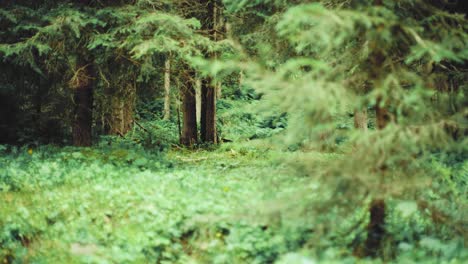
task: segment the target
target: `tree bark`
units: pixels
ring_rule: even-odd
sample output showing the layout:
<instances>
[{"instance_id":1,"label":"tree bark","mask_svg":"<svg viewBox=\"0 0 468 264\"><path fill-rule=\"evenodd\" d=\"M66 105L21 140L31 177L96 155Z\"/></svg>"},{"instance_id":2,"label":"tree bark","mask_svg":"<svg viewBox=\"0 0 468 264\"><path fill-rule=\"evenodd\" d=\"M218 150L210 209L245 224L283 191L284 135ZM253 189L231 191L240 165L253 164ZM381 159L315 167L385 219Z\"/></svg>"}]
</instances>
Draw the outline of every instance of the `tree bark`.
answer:
<instances>
[{"instance_id":1,"label":"tree bark","mask_svg":"<svg viewBox=\"0 0 468 264\"><path fill-rule=\"evenodd\" d=\"M384 199L374 198L371 203L369 208L369 212L370 216L369 223L367 227L367 238L365 242L365 255L371 257L377 257L382 247L383 238L385 237L386 233L385 227L386 209L386 203ZM375 109L376 113L376 121L378 130L384 129L387 125L390 119L387 117L389 116L388 112L384 107L380 105L380 100L377 100L377 104ZM385 173L385 169L381 169L380 173ZM379 177L383 177L382 175Z\"/></svg>"},{"instance_id":2,"label":"tree bark","mask_svg":"<svg viewBox=\"0 0 468 264\"><path fill-rule=\"evenodd\" d=\"M218 4L217 0L213 0L213 28L213 39L215 42L219 40L219 35L218 33L222 27L221 20L221 11ZM215 88L215 93L216 99L220 99L222 95L222 89L221 82L217 81L216 81L214 86ZM214 55L215 60L219 59L218 58L218 54L216 52Z\"/></svg>"},{"instance_id":3,"label":"tree bark","mask_svg":"<svg viewBox=\"0 0 468 264\"><path fill-rule=\"evenodd\" d=\"M34 118L35 118L35 122L36 132L41 135L43 131L42 126L42 117L43 97L44 89L48 83L42 76L39 76L38 87L37 92L35 98L35 106L36 112ZM46 139L49 140L49 138Z\"/></svg>"},{"instance_id":4,"label":"tree bark","mask_svg":"<svg viewBox=\"0 0 468 264\"><path fill-rule=\"evenodd\" d=\"M118 135L122 136L126 134L132 128L133 122L133 117L135 104L136 92L135 86L131 83L127 83L123 90L116 92L112 94L110 99L111 105L111 112L107 119L108 125L108 129L110 129L106 132L110 135Z\"/></svg>"},{"instance_id":5,"label":"tree bark","mask_svg":"<svg viewBox=\"0 0 468 264\"><path fill-rule=\"evenodd\" d=\"M216 82L215 86L216 96L217 99L221 99L222 95L222 87L221 82Z\"/></svg>"},{"instance_id":6,"label":"tree bark","mask_svg":"<svg viewBox=\"0 0 468 264\"><path fill-rule=\"evenodd\" d=\"M197 143L197 128L196 105L196 100L195 89L194 84L192 80L193 72L190 72L186 78L184 87L181 88L182 105L183 121L180 142L182 144L189 147Z\"/></svg>"},{"instance_id":7,"label":"tree bark","mask_svg":"<svg viewBox=\"0 0 468 264\"><path fill-rule=\"evenodd\" d=\"M371 202L369 209L369 213L370 217L368 226L367 227L367 238L365 242L365 252L366 256L375 257L378 255L381 250L383 240L386 234L385 224L386 212L386 200L379 198L374 198ZM376 49L371 56L371 77L374 81L374 89L379 89L381 85L380 81L382 78L383 66L384 68L385 55L381 50ZM389 120L388 112L381 103L381 99L378 99L376 105L375 112L376 110L376 120L378 129L384 129L387 125ZM380 6L383 4L383 0L375 0L373 5ZM375 41L374 46L379 47L377 41ZM380 173L384 174L385 172L383 168ZM383 178L383 175L379 176Z\"/></svg>"},{"instance_id":8,"label":"tree bark","mask_svg":"<svg viewBox=\"0 0 468 264\"><path fill-rule=\"evenodd\" d=\"M136 84L134 83L129 83L128 86L127 97L124 101L124 111L123 118L124 116L123 129L123 134L127 133L132 129L134 122L135 100L136 102Z\"/></svg>"},{"instance_id":9,"label":"tree bark","mask_svg":"<svg viewBox=\"0 0 468 264\"><path fill-rule=\"evenodd\" d=\"M83 72L75 83L74 87L74 94L75 112L72 129L73 143L74 146L92 146L92 123L93 101L93 86L92 77L94 74L92 67L93 66L87 65L81 67Z\"/></svg>"},{"instance_id":10,"label":"tree bark","mask_svg":"<svg viewBox=\"0 0 468 264\"><path fill-rule=\"evenodd\" d=\"M203 142L217 144L216 117L216 88L211 85L211 81L209 78L205 78L202 82L202 99L201 122L201 139Z\"/></svg>"},{"instance_id":11,"label":"tree bark","mask_svg":"<svg viewBox=\"0 0 468 264\"><path fill-rule=\"evenodd\" d=\"M211 78L206 77L202 81L201 95L202 99L201 120L201 142L217 144L218 142L217 138L216 119L216 107L217 91L221 86L214 86ZM208 32L210 32L209 36L214 41L218 41L218 28L217 28L219 17L219 9L216 0L206 0L207 11L206 16L203 20L204 21L202 28ZM206 55L216 59L217 54L208 54Z\"/></svg>"},{"instance_id":12,"label":"tree bark","mask_svg":"<svg viewBox=\"0 0 468 264\"><path fill-rule=\"evenodd\" d=\"M170 104L171 103L170 96L170 84L171 86L170 79L171 63L170 58L167 58L165 62L165 66L164 83L165 94L164 107L164 115L163 119L165 120L169 120L170 118L171 109Z\"/></svg>"},{"instance_id":13,"label":"tree bark","mask_svg":"<svg viewBox=\"0 0 468 264\"><path fill-rule=\"evenodd\" d=\"M196 88L196 106L197 124L199 125L201 124L202 108L202 99L201 92L202 88L202 83L201 79L197 78L196 81L195 90Z\"/></svg>"},{"instance_id":14,"label":"tree bark","mask_svg":"<svg viewBox=\"0 0 468 264\"><path fill-rule=\"evenodd\" d=\"M371 203L369 210L370 215L370 219L369 223L367 227L367 238L365 242L365 251L367 256L376 257L380 251L382 242L384 237L386 233L385 227L386 207L385 200L381 199L374 199Z\"/></svg>"}]
</instances>

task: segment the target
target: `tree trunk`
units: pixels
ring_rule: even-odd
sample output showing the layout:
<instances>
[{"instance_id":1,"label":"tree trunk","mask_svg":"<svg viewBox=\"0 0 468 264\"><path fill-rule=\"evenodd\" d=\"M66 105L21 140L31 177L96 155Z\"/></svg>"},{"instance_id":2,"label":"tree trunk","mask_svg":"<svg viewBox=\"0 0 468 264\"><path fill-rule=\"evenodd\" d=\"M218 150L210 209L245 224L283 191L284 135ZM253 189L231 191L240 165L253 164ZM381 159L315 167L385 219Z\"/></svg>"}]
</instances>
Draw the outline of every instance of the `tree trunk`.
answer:
<instances>
[{"instance_id":1,"label":"tree trunk","mask_svg":"<svg viewBox=\"0 0 468 264\"><path fill-rule=\"evenodd\" d=\"M212 14L213 20L213 40L217 42L220 38L219 33L221 28L223 28L221 16L221 10L218 4L218 0L213 0L213 16ZM215 93L216 99L220 99L222 95L222 87L221 82L217 81L216 81L214 86L215 88ZM219 59L218 58L218 54L216 52L214 55L215 60Z\"/></svg>"},{"instance_id":2,"label":"tree trunk","mask_svg":"<svg viewBox=\"0 0 468 264\"><path fill-rule=\"evenodd\" d=\"M124 100L123 123L123 127L122 134L125 134L124 135L129 132L132 128L134 123L134 114L136 95L136 88L134 84L130 84L129 87L129 92L128 96L129 97Z\"/></svg>"},{"instance_id":3,"label":"tree trunk","mask_svg":"<svg viewBox=\"0 0 468 264\"><path fill-rule=\"evenodd\" d=\"M123 136L132 128L133 122L133 117L135 104L136 92L135 86L131 83L127 83L123 90L119 91L114 94L112 94L110 99L111 105L111 112L107 119L108 125L108 129L110 129L106 132L110 135L116 135Z\"/></svg>"},{"instance_id":4,"label":"tree trunk","mask_svg":"<svg viewBox=\"0 0 468 264\"><path fill-rule=\"evenodd\" d=\"M222 87L221 82L216 82L215 86L216 90L215 88L216 97L217 99L221 99L222 95Z\"/></svg>"},{"instance_id":5,"label":"tree trunk","mask_svg":"<svg viewBox=\"0 0 468 264\"><path fill-rule=\"evenodd\" d=\"M74 94L75 112L72 129L73 143L74 146L92 146L92 122L93 100L93 88L92 77L94 72L91 66L87 65L81 68L82 72L72 86L73 86L74 90Z\"/></svg>"},{"instance_id":6,"label":"tree trunk","mask_svg":"<svg viewBox=\"0 0 468 264\"><path fill-rule=\"evenodd\" d=\"M201 93L202 87L201 89L202 84L201 79L197 78L196 81L196 87L195 85L196 93L196 111L197 119L197 123L199 126L201 122L202 110L202 98Z\"/></svg>"},{"instance_id":7,"label":"tree trunk","mask_svg":"<svg viewBox=\"0 0 468 264\"><path fill-rule=\"evenodd\" d=\"M201 138L202 142L217 144L216 114L216 88L211 84L211 80L209 78L205 78L202 80L201 91L201 115L200 119L201 127Z\"/></svg>"},{"instance_id":8,"label":"tree trunk","mask_svg":"<svg viewBox=\"0 0 468 264\"><path fill-rule=\"evenodd\" d=\"M376 257L379 253L381 251L383 239L386 234L385 224L386 212L386 203L384 199L378 198L374 198L371 203L369 209L370 218L367 228L367 238L365 242L365 253L367 256ZM371 65L372 63L371 77L375 80L374 89L380 89L381 87L380 81L382 78L383 67L385 59L383 51L376 49L371 56ZM375 112L376 110L376 120L378 129L384 129L387 125L389 120L388 116L388 112L381 103L381 99L378 99L376 105ZM375 0L373 5L380 6L383 4L383 0ZM383 177L384 169L382 169L380 177ZM378 47L378 42L373 44Z\"/></svg>"},{"instance_id":9,"label":"tree trunk","mask_svg":"<svg viewBox=\"0 0 468 264\"><path fill-rule=\"evenodd\" d=\"M382 241L384 237L386 232L385 228L386 206L386 202L382 199L374 199L371 203L369 210L370 215L370 219L369 223L367 227L367 238L365 242L365 251L367 256L376 257L378 254L381 248Z\"/></svg>"},{"instance_id":10,"label":"tree trunk","mask_svg":"<svg viewBox=\"0 0 468 264\"><path fill-rule=\"evenodd\" d=\"M217 142L216 119L216 88L211 85L211 79L205 78L202 82L202 100L201 123L201 140L204 142L216 144Z\"/></svg>"},{"instance_id":11,"label":"tree trunk","mask_svg":"<svg viewBox=\"0 0 468 264\"><path fill-rule=\"evenodd\" d=\"M36 112L34 116L35 121L34 119L36 129L36 133L41 134L42 134L43 131L42 126L42 116L43 98L44 88L48 83L43 77L39 75L38 80L39 78L37 92L35 98L35 106ZM46 139L49 140L49 138Z\"/></svg>"},{"instance_id":12,"label":"tree trunk","mask_svg":"<svg viewBox=\"0 0 468 264\"><path fill-rule=\"evenodd\" d=\"M202 81L201 95L202 99L201 120L201 142L217 144L216 114L216 101L217 95L216 91L221 88L213 84L211 78L204 78ZM219 17L219 10L216 0L206 0L208 11L205 18L203 20L204 22L202 28L210 33L210 38L214 41L218 41L218 28L217 28ZM209 54L211 57L216 59L217 54Z\"/></svg>"},{"instance_id":13,"label":"tree trunk","mask_svg":"<svg viewBox=\"0 0 468 264\"><path fill-rule=\"evenodd\" d=\"M367 111L365 110L355 110L354 117L354 126L355 128L363 131L367 131L368 130Z\"/></svg>"},{"instance_id":14,"label":"tree trunk","mask_svg":"<svg viewBox=\"0 0 468 264\"><path fill-rule=\"evenodd\" d=\"M123 135L124 125L124 103L121 97L119 96L115 96L115 94L111 100L111 113L109 123L109 135Z\"/></svg>"},{"instance_id":15,"label":"tree trunk","mask_svg":"<svg viewBox=\"0 0 468 264\"><path fill-rule=\"evenodd\" d=\"M136 100L136 84L137 83L133 82L128 84L128 88L127 97L124 102L124 134L128 133L132 128L134 123L134 115Z\"/></svg>"},{"instance_id":16,"label":"tree trunk","mask_svg":"<svg viewBox=\"0 0 468 264\"><path fill-rule=\"evenodd\" d=\"M197 143L197 128L196 105L196 98L194 84L191 78L194 74L191 72L185 81L185 85L181 88L182 106L183 120L181 137L180 139L180 143L186 146L192 146Z\"/></svg>"},{"instance_id":17,"label":"tree trunk","mask_svg":"<svg viewBox=\"0 0 468 264\"><path fill-rule=\"evenodd\" d=\"M374 198L371 202L369 209L370 218L369 223L367 227L367 238L365 242L365 255L371 257L377 257L382 247L382 241L385 236L386 232L385 227L386 207L386 203L384 199ZM389 120L388 115L388 111L380 105L380 103L378 99L375 111L377 116L376 121L378 129L384 129L387 125ZM385 172L383 168L380 173L384 174ZM384 177L381 174L380 177Z\"/></svg>"},{"instance_id":18,"label":"tree trunk","mask_svg":"<svg viewBox=\"0 0 468 264\"><path fill-rule=\"evenodd\" d=\"M165 66L164 83L165 94L164 107L164 115L163 119L165 120L169 120L170 118L171 109L170 108L170 85L171 85L170 81L170 77L171 63L170 58L167 58L165 62Z\"/></svg>"}]
</instances>

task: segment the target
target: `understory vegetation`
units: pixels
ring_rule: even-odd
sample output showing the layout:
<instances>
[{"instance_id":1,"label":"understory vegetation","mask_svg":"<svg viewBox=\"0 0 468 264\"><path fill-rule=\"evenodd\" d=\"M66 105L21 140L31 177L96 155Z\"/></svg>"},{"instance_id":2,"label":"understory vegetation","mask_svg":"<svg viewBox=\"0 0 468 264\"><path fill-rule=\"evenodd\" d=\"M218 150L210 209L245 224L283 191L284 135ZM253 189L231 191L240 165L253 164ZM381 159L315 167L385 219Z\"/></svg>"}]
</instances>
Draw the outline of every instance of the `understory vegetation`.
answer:
<instances>
[{"instance_id":1,"label":"understory vegetation","mask_svg":"<svg viewBox=\"0 0 468 264\"><path fill-rule=\"evenodd\" d=\"M0 5L0 263L266 263L289 264L339 263L468 263L468 41L468 4L460 0L263 0L247 1L225 0L59 0L3 0Z\"/></svg>"},{"instance_id":2,"label":"understory vegetation","mask_svg":"<svg viewBox=\"0 0 468 264\"><path fill-rule=\"evenodd\" d=\"M460 210L456 204L467 207L468 161L460 159L443 160L436 153L424 166L436 173L429 187L420 193L418 200L398 199L389 200L386 225L387 232L382 250L382 260L356 258L356 249L367 236L369 197L356 197L359 202L343 216L341 212L343 205L335 206L335 199L345 199L342 194L348 186L328 186L311 179L303 162L312 163L317 170L331 166L344 153L301 149L296 146L284 145L281 130L266 138L224 144L216 148L188 150L169 145L177 142L175 137L163 136L170 128L164 129L164 124L149 121L142 124L152 130L135 129L124 138L103 137L99 144L91 148L47 146L1 146L0 199L1 255L5 263L146 263L154 260L160 263L376 263L391 261L399 263L465 263L468 259L466 247L466 211ZM265 130L262 126L273 118L267 117L260 122L246 118L250 113L233 110L224 112L236 126L238 131L251 131L257 125L258 134ZM436 204L441 211L432 211L424 207L423 200ZM165 139L165 146L152 142L150 138Z\"/></svg>"},{"instance_id":3,"label":"understory vegetation","mask_svg":"<svg viewBox=\"0 0 468 264\"><path fill-rule=\"evenodd\" d=\"M38 148L29 153L27 148L2 149L1 221L2 231L0 239L4 261L17 263L144 263L153 260L163 263L369 263L381 262L374 260L357 260L352 250L366 235L368 200L364 199L345 219L341 217L336 207L322 208L318 214L310 209L310 205L330 202L331 196L340 195L305 176L299 176L289 167L304 158L320 167L332 163L338 154L314 152L301 153L282 150L268 142L257 141L246 144L226 144L215 150L171 150L163 158L125 145L87 149L47 147ZM412 201L396 199L390 201L384 250L384 259L404 263L465 263L468 257L463 238L455 228L456 223L425 210L418 211L418 204ZM433 187L421 193L421 197L447 205L453 202L466 203L467 161L452 165L444 164L435 158L428 166L440 175L433 183ZM459 216L458 221L464 221L465 214ZM447 195L454 198L445 200L441 198Z\"/></svg>"}]
</instances>

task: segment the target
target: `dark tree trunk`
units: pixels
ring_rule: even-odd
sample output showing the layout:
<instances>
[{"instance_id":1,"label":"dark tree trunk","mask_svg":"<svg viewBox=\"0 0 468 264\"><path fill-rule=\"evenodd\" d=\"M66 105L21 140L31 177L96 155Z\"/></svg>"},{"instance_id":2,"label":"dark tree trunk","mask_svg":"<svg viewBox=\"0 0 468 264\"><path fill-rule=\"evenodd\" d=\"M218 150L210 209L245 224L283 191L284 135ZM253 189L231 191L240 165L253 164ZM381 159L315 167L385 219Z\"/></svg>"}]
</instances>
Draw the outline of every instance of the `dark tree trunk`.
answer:
<instances>
[{"instance_id":1,"label":"dark tree trunk","mask_svg":"<svg viewBox=\"0 0 468 264\"><path fill-rule=\"evenodd\" d=\"M207 143L211 143L215 144L218 143L217 137L216 120L216 109L217 87L213 83L211 78L206 77L202 80L201 97L202 101L201 110L201 141ZM213 41L217 41L218 36L217 27L219 15L218 7L216 1L217 0L205 0L208 11L203 19L202 18L203 23L202 27L205 31L209 32L209 36ZM208 57L216 58L216 54L207 54Z\"/></svg>"},{"instance_id":2,"label":"dark tree trunk","mask_svg":"<svg viewBox=\"0 0 468 264\"><path fill-rule=\"evenodd\" d=\"M92 77L93 71L91 66L84 66L83 73L74 86L74 94L75 112L72 129L73 143L74 146L92 146L92 122L93 100L93 88Z\"/></svg>"},{"instance_id":3,"label":"dark tree trunk","mask_svg":"<svg viewBox=\"0 0 468 264\"><path fill-rule=\"evenodd\" d=\"M35 99L35 107L36 111L34 118L35 118L34 123L35 121L36 133L40 136L42 136L42 113L43 99L44 87L46 87L46 83L45 79L41 76L39 75L38 79L39 79L38 83L38 87Z\"/></svg>"},{"instance_id":4,"label":"dark tree trunk","mask_svg":"<svg viewBox=\"0 0 468 264\"><path fill-rule=\"evenodd\" d=\"M75 106L75 117L73 127L73 146L91 146L92 144L92 87L83 87L82 88L76 89L74 94Z\"/></svg>"},{"instance_id":5,"label":"dark tree trunk","mask_svg":"<svg viewBox=\"0 0 468 264\"><path fill-rule=\"evenodd\" d=\"M190 76L185 80L185 84L181 90L183 119L180 143L186 146L192 146L197 143L197 128L196 105L196 97L194 83L191 77L194 75L191 71L189 74Z\"/></svg>"},{"instance_id":6,"label":"dark tree trunk","mask_svg":"<svg viewBox=\"0 0 468 264\"><path fill-rule=\"evenodd\" d=\"M385 227L386 207L386 202L382 199L374 199L371 203L369 210L370 215L370 219L369 223L367 227L367 238L365 242L365 251L367 256L376 257L382 247L382 242L384 237L386 233Z\"/></svg>"},{"instance_id":7,"label":"dark tree trunk","mask_svg":"<svg viewBox=\"0 0 468 264\"><path fill-rule=\"evenodd\" d=\"M211 81L209 78L205 78L202 82L202 88L201 95L202 99L201 122L201 140L204 142L217 144L216 117L216 88L211 85Z\"/></svg>"},{"instance_id":8,"label":"dark tree trunk","mask_svg":"<svg viewBox=\"0 0 468 264\"><path fill-rule=\"evenodd\" d=\"M385 224L386 212L386 203L384 199L378 198L374 198L371 202L369 209L370 218L367 228L367 238L365 242L365 256L376 257L381 250L383 240L386 234ZM371 56L371 64L372 68L371 73L371 77L375 80L374 89L381 89L381 84L379 81L382 77L382 72L384 72L384 66L385 56L382 51L377 49ZM382 100L378 99L375 107L377 128L380 129L384 129L390 120L390 115L387 109L386 110L387 105L382 105ZM374 0L374 5L379 6L383 4L383 0ZM383 168L382 168L380 173L384 174L385 172ZM376 42L375 46L379 46ZM383 175L379 176L383 178Z\"/></svg>"},{"instance_id":9,"label":"dark tree trunk","mask_svg":"<svg viewBox=\"0 0 468 264\"><path fill-rule=\"evenodd\" d=\"M364 250L366 256L374 257L378 256L381 249L383 240L386 234L385 224L386 212L386 200L378 198L374 198L371 203L369 208L369 212L370 216L369 223L367 227L367 238L365 242L365 252ZM387 126L391 119L391 114L385 107L381 105L381 101L379 98L375 107L377 128L381 130ZM380 168L380 173L385 174L385 168ZM381 174L380 177L384 177Z\"/></svg>"},{"instance_id":10,"label":"dark tree trunk","mask_svg":"<svg viewBox=\"0 0 468 264\"><path fill-rule=\"evenodd\" d=\"M365 256L376 257L380 251L382 247L382 243L386 233L385 227L386 207L386 203L384 199L374 198L371 202L369 209L370 216L369 223L367 227L367 238L364 245L364 252ZM384 129L387 125L390 119L389 116L389 112L384 107L380 105L380 100L378 100L375 110L376 112L376 121L378 129ZM385 173L384 168L382 168L380 172ZM379 177L383 177L382 175Z\"/></svg>"}]
</instances>

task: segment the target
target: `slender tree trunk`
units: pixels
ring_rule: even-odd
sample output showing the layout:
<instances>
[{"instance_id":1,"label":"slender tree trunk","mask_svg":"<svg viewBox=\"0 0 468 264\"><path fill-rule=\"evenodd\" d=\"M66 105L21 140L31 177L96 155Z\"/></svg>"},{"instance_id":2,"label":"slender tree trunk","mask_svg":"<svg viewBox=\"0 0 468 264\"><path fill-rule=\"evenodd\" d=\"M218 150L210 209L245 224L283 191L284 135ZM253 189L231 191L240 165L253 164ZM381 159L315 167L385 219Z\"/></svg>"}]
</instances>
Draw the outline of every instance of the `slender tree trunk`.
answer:
<instances>
[{"instance_id":1,"label":"slender tree trunk","mask_svg":"<svg viewBox=\"0 0 468 264\"><path fill-rule=\"evenodd\" d=\"M216 88L211 85L211 79L205 78L202 82L202 105L201 118L201 141L206 142L217 144L216 117Z\"/></svg>"},{"instance_id":2,"label":"slender tree trunk","mask_svg":"<svg viewBox=\"0 0 468 264\"><path fill-rule=\"evenodd\" d=\"M369 214L370 216L369 223L367 227L367 238L365 242L365 256L377 257L382 247L382 241L386 234L385 226L386 210L386 203L384 199L374 198L371 202L369 209ZM384 107L380 106L380 100L378 100L377 104L375 109L377 118L376 117L377 129L384 129L387 125L389 120L388 115L388 111ZM380 173L385 174L385 168L382 168ZM384 177L381 174L380 177Z\"/></svg>"},{"instance_id":3,"label":"slender tree trunk","mask_svg":"<svg viewBox=\"0 0 468 264\"><path fill-rule=\"evenodd\" d=\"M367 238L365 242L365 256L377 257L382 248L383 237L384 238L386 234L385 224L386 212L386 200L379 198L374 198L371 202L369 209L369 213L370 217L368 226L367 227ZM375 109L376 113L376 118L377 128L381 130L385 128L388 124L389 119L388 116L388 111L384 107L380 105L380 100L377 100L377 104ZM385 168L381 168L380 171L381 175L378 177L384 177L383 175L385 172Z\"/></svg>"},{"instance_id":4,"label":"slender tree trunk","mask_svg":"<svg viewBox=\"0 0 468 264\"><path fill-rule=\"evenodd\" d=\"M367 131L368 129L367 111L365 110L355 110L354 117L354 126L355 128L363 131Z\"/></svg>"},{"instance_id":5,"label":"slender tree trunk","mask_svg":"<svg viewBox=\"0 0 468 264\"><path fill-rule=\"evenodd\" d=\"M221 99L222 95L222 87L221 82L216 82L215 87L215 91L216 97L217 99Z\"/></svg>"},{"instance_id":6,"label":"slender tree trunk","mask_svg":"<svg viewBox=\"0 0 468 264\"><path fill-rule=\"evenodd\" d=\"M35 116L35 120L34 120L36 128L36 132L40 134L42 134L42 122L41 124L42 118L42 110L43 98L44 88L47 82L46 82L42 76L39 76L38 88L37 90L35 104L36 111Z\"/></svg>"},{"instance_id":7,"label":"slender tree trunk","mask_svg":"<svg viewBox=\"0 0 468 264\"><path fill-rule=\"evenodd\" d=\"M193 84L192 78L194 74L190 71L189 76L185 81L185 85L181 90L183 119L182 130L180 141L182 145L188 146L192 146L197 143L197 128L196 105L196 99L194 83Z\"/></svg>"},{"instance_id":8,"label":"slender tree trunk","mask_svg":"<svg viewBox=\"0 0 468 264\"><path fill-rule=\"evenodd\" d=\"M379 250L381 249L381 245L384 237L386 233L385 227L386 209L386 205L385 200L381 199L374 199L371 203L369 210L370 216L370 220L367 229L368 236L365 242L366 255L374 257L378 255Z\"/></svg>"},{"instance_id":9,"label":"slender tree trunk","mask_svg":"<svg viewBox=\"0 0 468 264\"><path fill-rule=\"evenodd\" d=\"M115 91L114 92L109 83L108 87L104 87L104 93L103 91L104 97L101 104L103 105L101 112L102 112L101 117L101 124L102 133L106 135L111 135L112 126L111 123L113 116L113 99Z\"/></svg>"},{"instance_id":10,"label":"slender tree trunk","mask_svg":"<svg viewBox=\"0 0 468 264\"><path fill-rule=\"evenodd\" d=\"M127 83L123 90L119 91L114 94L112 94L110 99L111 105L111 112L108 117L108 131L107 131L109 135L117 135L124 136L127 132L131 130L133 123L134 108L135 106L136 90L134 84L130 83Z\"/></svg>"},{"instance_id":11,"label":"slender tree trunk","mask_svg":"<svg viewBox=\"0 0 468 264\"><path fill-rule=\"evenodd\" d=\"M369 209L369 213L370 217L368 226L367 227L367 238L364 245L366 250L364 251L366 256L374 257L378 256L379 253L382 248L382 243L384 238L386 234L385 224L386 212L386 200L379 198L374 198L371 202ZM386 113L386 110L378 106L376 107L377 121L377 125L378 129L383 129L387 124L387 119L383 117L383 113ZM385 173L385 168L381 168L380 173L383 174ZM383 175L378 176L383 178Z\"/></svg>"},{"instance_id":12,"label":"slender tree trunk","mask_svg":"<svg viewBox=\"0 0 468 264\"><path fill-rule=\"evenodd\" d=\"M374 198L371 203L369 209L369 213L370 217L368 226L367 227L367 238L365 242L365 255L374 257L378 255L382 247L383 238L385 237L386 233L385 225L386 213L386 203L384 199L378 198ZM383 67L385 59L383 51L376 49L370 57L372 66L371 77L375 80L374 89L380 89L381 87L380 81L382 77ZM388 111L381 105L381 101L377 100L376 108L375 109L377 118L376 119L378 129L383 129L387 126L388 120ZM374 5L379 6L383 4L383 0L374 0ZM386 172L382 168L380 178ZM373 44L378 47L378 42Z\"/></svg>"},{"instance_id":13,"label":"slender tree trunk","mask_svg":"<svg viewBox=\"0 0 468 264\"><path fill-rule=\"evenodd\" d=\"M213 84L211 78L204 78L202 81L201 98L202 96L201 124L201 140L204 142L217 144L216 114L216 101L217 95L216 91L221 88ZM206 16L203 20L204 22L202 28L207 31L211 32L210 37L213 41L218 41L218 29L217 27L219 16L218 17L219 9L216 0L205 0L207 5L208 11ZM206 55L216 59L217 54L208 54Z\"/></svg>"},{"instance_id":14,"label":"slender tree trunk","mask_svg":"<svg viewBox=\"0 0 468 264\"><path fill-rule=\"evenodd\" d=\"M219 33L223 27L222 23L221 14L221 10L217 0L212 0L213 2L213 37L214 41L218 41L220 38ZM217 81L216 81L214 87L215 85L215 93L216 99L220 99L222 95L222 87L221 82ZM218 54L216 52L214 55L215 60L219 59L218 58Z\"/></svg>"},{"instance_id":15,"label":"slender tree trunk","mask_svg":"<svg viewBox=\"0 0 468 264\"><path fill-rule=\"evenodd\" d=\"M112 99L111 100L111 112L109 126L110 129L109 132L110 135L123 135L124 125L124 103L121 97L120 96L114 95Z\"/></svg>"},{"instance_id":16,"label":"slender tree trunk","mask_svg":"<svg viewBox=\"0 0 468 264\"><path fill-rule=\"evenodd\" d=\"M181 142L182 135L182 131L181 126L182 128L181 121L181 103L181 91L179 94L179 97L177 101L177 118L178 134L180 140Z\"/></svg>"},{"instance_id":17,"label":"slender tree trunk","mask_svg":"<svg viewBox=\"0 0 468 264\"><path fill-rule=\"evenodd\" d=\"M93 66L87 65L82 67L83 74L81 74L74 86L74 92L75 112L72 130L73 140L73 146L92 146L92 123L93 101L93 86L92 77L94 74L92 67Z\"/></svg>"},{"instance_id":18,"label":"slender tree trunk","mask_svg":"<svg viewBox=\"0 0 468 264\"><path fill-rule=\"evenodd\" d=\"M202 79L204 80L200 80L200 103L201 107L200 112L200 133L201 141L205 143L206 135L206 111L207 113L206 97L207 97L205 93L207 92L207 88L205 83L207 79Z\"/></svg>"},{"instance_id":19,"label":"slender tree trunk","mask_svg":"<svg viewBox=\"0 0 468 264\"><path fill-rule=\"evenodd\" d=\"M222 87L221 84L221 82L216 82L215 86L216 90L215 88L216 94L216 99L221 99L223 90L221 87Z\"/></svg>"},{"instance_id":20,"label":"slender tree trunk","mask_svg":"<svg viewBox=\"0 0 468 264\"><path fill-rule=\"evenodd\" d=\"M165 94L164 107L164 115L163 119L165 120L169 120L170 118L171 109L170 104L171 104L170 95L170 85L171 85L170 81L171 61L169 57L168 57L165 62L165 66L164 83Z\"/></svg>"},{"instance_id":21,"label":"slender tree trunk","mask_svg":"<svg viewBox=\"0 0 468 264\"><path fill-rule=\"evenodd\" d=\"M136 96L136 83L132 82L127 85L127 95L125 99L124 100L123 123L123 129L122 133L125 134L129 132L132 128L134 123L134 115Z\"/></svg>"},{"instance_id":22,"label":"slender tree trunk","mask_svg":"<svg viewBox=\"0 0 468 264\"><path fill-rule=\"evenodd\" d=\"M202 88L202 83L201 79L197 78L196 81L196 87L195 85L196 93L196 106L197 124L199 125L201 124L202 108Z\"/></svg>"}]
</instances>

